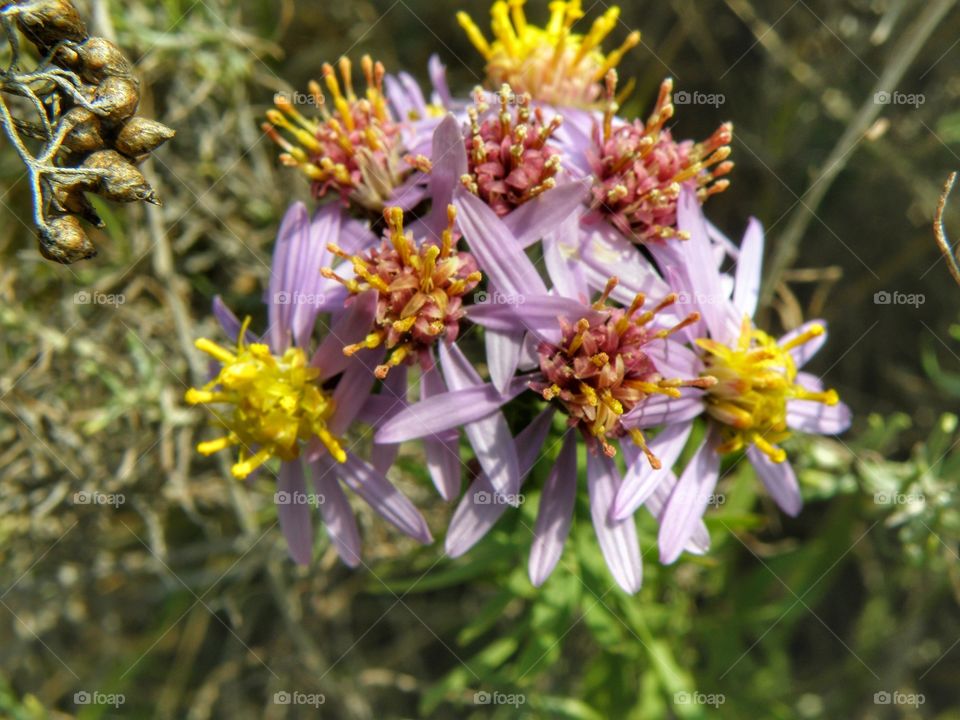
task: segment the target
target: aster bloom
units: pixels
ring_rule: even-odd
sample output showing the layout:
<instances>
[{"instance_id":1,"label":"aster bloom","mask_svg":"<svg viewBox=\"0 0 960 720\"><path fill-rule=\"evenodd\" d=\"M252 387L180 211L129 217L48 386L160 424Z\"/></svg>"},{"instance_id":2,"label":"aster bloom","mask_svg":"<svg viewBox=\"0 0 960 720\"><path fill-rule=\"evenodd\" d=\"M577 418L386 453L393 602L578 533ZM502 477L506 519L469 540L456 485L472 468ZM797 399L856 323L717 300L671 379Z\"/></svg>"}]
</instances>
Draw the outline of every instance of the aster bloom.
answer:
<instances>
[{"instance_id":1,"label":"aster bloom","mask_svg":"<svg viewBox=\"0 0 960 720\"><path fill-rule=\"evenodd\" d=\"M352 277L343 276L326 266L321 273L345 286L351 297L348 305L372 290L376 297L376 313L363 340L342 348L347 357L379 347L389 351L385 361L377 366L373 374L384 381L390 395L384 416L407 404L406 367L419 363L422 401L451 389L480 382L468 360L456 348L444 349L458 339L465 314L462 298L476 288L481 278L473 255L457 250L454 233L455 209L450 205L444 207L447 226L439 233L439 244L432 241L431 219L418 222L418 228L431 236L416 242L412 232L404 229L402 210L389 207L384 214L387 224L386 236L379 246L350 256L334 243L328 246L333 254L345 260L337 270L352 272ZM463 429L490 481L505 492L516 493L520 481L515 452L503 442L510 439L509 429L501 413L496 413L464 424ZM450 499L459 491L461 470L456 431L453 426L423 436L432 480L443 498ZM382 449L378 467L387 466L396 453L396 447ZM452 179L439 173L431 179L436 187L452 187ZM435 351L439 346L442 371L437 367Z\"/></svg>"},{"instance_id":2,"label":"aster bloom","mask_svg":"<svg viewBox=\"0 0 960 720\"><path fill-rule=\"evenodd\" d=\"M330 333L309 357L307 352L317 315L323 282L319 270L328 258L326 245L341 229L340 209L329 206L320 210L311 222L303 205L298 203L286 213L277 241L267 296L269 331L262 340L249 333L249 318L242 323L217 299L213 309L228 335L235 337L235 348L229 349L202 337L195 345L221 365L212 380L201 388L191 388L186 394L187 403L209 405L226 433L218 439L200 443L197 450L205 456L236 445L241 449L231 472L238 480L249 477L271 459L281 460L277 500L279 519L294 561L309 564L313 548L309 503L297 501L305 497L306 478L311 477L322 501L319 505L332 540L344 561L352 566L359 562L359 534L339 481L347 485L400 530L425 543L432 539L422 515L378 471L352 453L342 437L363 408L374 382L371 371L363 362L349 363L342 352L345 343L363 336L374 314L376 297L371 293L359 298L335 323Z\"/></svg>"},{"instance_id":3,"label":"aster bloom","mask_svg":"<svg viewBox=\"0 0 960 720\"><path fill-rule=\"evenodd\" d=\"M704 389L714 382L709 377L682 377L671 366L674 343L668 337L700 319L695 312L671 327L659 327L662 311L676 301L673 295L645 310L645 297L637 296L627 309L607 305L615 280L594 304L583 301L589 290L572 275L562 284L575 290L567 296L551 294L503 222L480 199L461 191L456 200L460 225L484 271L499 290L523 298L523 302L470 307L470 318L487 328L506 332L528 332L535 342L533 373L517 377L552 406L516 440L522 472L533 464L549 430L549 416L558 410L566 415L569 428L559 460L544 489L530 566L531 581L541 585L558 561L569 528L577 477L575 446L579 436L589 448L587 472L592 516L603 554L617 582L630 593L640 588L641 564L633 519L614 521L609 515L621 478L612 458L617 454L615 441L635 463L660 464L648 447L641 430L687 412L687 406L679 402L682 388ZM401 442L486 417L511 399L474 376L460 388L409 407L386 421L376 435L377 442ZM447 551L454 556L478 539L476 512L470 508L483 503L475 491L465 496L449 530ZM507 358L489 359L516 368L520 360L518 348L504 347ZM496 499L502 490L478 478Z\"/></svg>"},{"instance_id":4,"label":"aster bloom","mask_svg":"<svg viewBox=\"0 0 960 720\"><path fill-rule=\"evenodd\" d=\"M331 97L332 109L318 82L310 82L309 91L313 103L320 108L320 119L307 118L282 94L275 98L276 108L268 111L263 130L284 151L279 158L285 165L298 168L312 181L314 196L321 198L334 191L345 202L351 202L367 210L379 212L394 198L403 195L405 205L413 206L423 196L404 185L410 179L411 169L402 159L406 151L401 137L401 124L391 111L383 89L385 71L383 65L364 55L361 66L367 87L363 97L358 97L354 92L351 61L344 57L339 62L340 80L331 64L323 64L323 80Z\"/></svg>"},{"instance_id":5,"label":"aster bloom","mask_svg":"<svg viewBox=\"0 0 960 720\"><path fill-rule=\"evenodd\" d=\"M705 141L698 143L688 140L677 142L664 124L674 115L671 78L662 83L655 108L647 121L624 122L615 116L616 105L613 101L606 110L602 124L594 124L592 147L587 151L588 162L595 179L590 206L592 212L586 219L607 219L628 239L640 243L652 243L683 237L676 228L677 204L681 187L687 185L695 188L701 204L712 195L723 192L730 183L722 177L732 171L733 163L729 161L732 124L724 123Z\"/></svg>"},{"instance_id":6,"label":"aster bloom","mask_svg":"<svg viewBox=\"0 0 960 720\"><path fill-rule=\"evenodd\" d=\"M802 504L797 478L781 445L795 431L837 435L850 425L850 412L833 390L825 389L818 378L799 370L826 341L826 324L821 321L811 321L778 340L754 326L751 318L757 306L764 238L759 223L752 219L740 249L732 297L724 288L699 204L692 191L686 189L680 198L680 229L690 234L682 268L668 268L668 272L683 289L690 303L699 307L703 320L688 329L695 351L686 350L684 364L716 379L700 399L708 426L707 435L687 465L666 502L659 537L661 559L667 563L675 561L701 519L718 480L722 456L743 450L773 499L787 514L797 515ZM613 517L628 517L661 480L656 473L641 472L621 487L614 508ZM675 463L689 436L693 419L669 426L650 445L668 468Z\"/></svg>"},{"instance_id":7,"label":"aster bloom","mask_svg":"<svg viewBox=\"0 0 960 720\"><path fill-rule=\"evenodd\" d=\"M460 11L456 17L472 43L485 58L487 79L493 88L507 82L516 92L531 94L537 101L560 106L595 107L602 98L602 81L608 71L616 67L626 53L640 42L640 33L636 31L630 33L619 48L609 53L603 53L602 42L617 26L620 13L619 7L609 7L591 26L585 34L573 33L573 27L584 15L580 0L550 2L550 19L543 28L528 23L524 10L525 0L500 0L491 6L492 42L488 41L469 15Z\"/></svg>"}]
</instances>

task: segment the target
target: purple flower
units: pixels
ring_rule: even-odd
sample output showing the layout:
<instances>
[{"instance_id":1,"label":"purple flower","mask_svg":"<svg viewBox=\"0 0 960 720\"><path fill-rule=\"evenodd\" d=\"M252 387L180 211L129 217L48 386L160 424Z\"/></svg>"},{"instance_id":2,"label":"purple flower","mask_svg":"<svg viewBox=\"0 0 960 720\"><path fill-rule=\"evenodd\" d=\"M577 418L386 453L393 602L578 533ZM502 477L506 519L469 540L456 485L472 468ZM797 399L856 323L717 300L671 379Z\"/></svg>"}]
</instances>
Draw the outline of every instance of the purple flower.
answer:
<instances>
[{"instance_id":1,"label":"purple flower","mask_svg":"<svg viewBox=\"0 0 960 720\"><path fill-rule=\"evenodd\" d=\"M826 341L826 323L814 320L776 340L754 326L752 319L758 300L763 249L763 232L756 219L750 222L739 253L732 296L717 267L714 250L700 206L692 192L686 189L679 200L679 228L691 237L683 246L682 264L665 268L688 303L699 309L703 320L684 330L696 350L685 350L687 369L716 378L717 383L696 399L709 423L706 436L666 500L659 536L661 561L669 563L675 561L696 530L718 480L721 456L743 450L774 500L788 514L797 515L802 503L797 479L780 444L794 431L824 434L840 434L850 425L850 412L833 390L825 390L819 378L799 370ZM620 489L612 512L615 518L629 517L657 488L663 474L644 470L630 477ZM663 459L665 467L674 465L690 434L693 417L670 425L651 444L651 449Z\"/></svg>"},{"instance_id":2,"label":"purple flower","mask_svg":"<svg viewBox=\"0 0 960 720\"><path fill-rule=\"evenodd\" d=\"M348 261L339 267L350 276L340 276L332 268L323 268L324 275L342 284L353 297L374 291L377 309L363 340L342 349L349 356L365 349L385 347L389 352L386 361L376 367L375 375L382 380L401 369L403 373L385 388L393 397L385 399L389 413L406 404L406 366L420 364L421 400L452 389L480 382L478 374L456 347L446 348L459 337L464 316L463 296L475 289L481 277L471 253L457 251L453 225L456 213L452 204L445 207L445 227L435 236L432 216L413 225L427 237L418 238L404 228L402 211L398 208L386 209L387 237L379 246L352 256L331 242L330 251ZM474 448L478 461L494 485L506 492L515 492L520 483L516 457L511 444L489 445L490 436L510 439L505 419L499 412L488 418L477 418L462 428ZM424 436L432 480L444 499L451 499L460 491L460 465L456 432L451 428ZM435 199L449 196L452 179L440 174L432 178ZM384 449L379 460L386 466L397 451ZM439 137L452 128L447 122L436 132ZM442 376L435 361L438 346Z\"/></svg>"},{"instance_id":3,"label":"purple flower","mask_svg":"<svg viewBox=\"0 0 960 720\"><path fill-rule=\"evenodd\" d=\"M399 442L492 416L518 392L518 381L554 403L512 442L502 426L473 441L500 451L515 447L522 478L534 464L547 437L553 413L559 408L567 417L568 427L560 458L544 489L530 561L531 581L541 585L557 563L570 525L577 479L576 442L581 437L589 448L587 470L592 517L603 554L618 584L630 593L640 587L642 571L634 521L612 519L611 509L622 479L612 459L617 442L633 464L659 462L648 450L641 428L684 417L689 407L681 396L681 387L703 388L713 381L675 372L671 359L675 352L669 336L699 319L695 313L671 327L663 327L663 311L677 299L675 295L646 310L643 296L634 297L628 308L611 308L605 303L617 281L611 280L604 295L595 303L587 303L588 288L572 275L559 284L567 294L551 293L504 222L481 199L461 190L455 195L459 226L501 300L468 307L468 317L488 330L499 331L506 338L489 364L534 371L510 381L510 392L501 394L495 385L485 385L466 363L457 364L462 373L450 392L404 409L384 423L376 435L377 442ZM447 539L447 552L455 556L464 552L487 531L506 504L512 504L520 487L500 487L481 476L464 498L453 519ZM444 407L442 418L433 411Z\"/></svg>"},{"instance_id":4,"label":"purple flower","mask_svg":"<svg viewBox=\"0 0 960 720\"><path fill-rule=\"evenodd\" d=\"M344 562L352 566L360 562L360 543L356 523L340 483L347 485L400 530L425 543L433 541L421 513L379 471L353 454L342 437L364 408L373 385L375 354L349 362L342 352L345 345L364 336L375 312L376 296L372 292L358 297L348 310L337 318L328 334L308 359L308 350L326 283L319 271L329 260L327 244L337 237L341 228L341 209L331 205L319 210L312 221L300 202L289 209L279 231L266 301L270 326L262 341L248 331L249 319L241 323L217 297L213 309L228 336L235 341L235 350L227 349L205 338L197 341L196 346L221 364L210 383L186 392L187 403L224 406L224 410L211 409L226 433L216 440L200 443L197 450L206 455L236 445L241 453L232 470L234 477L245 479L274 457L281 461L277 494L278 516L293 560L307 565L312 554L311 505L318 504L332 540ZM310 478L316 491L313 502L305 492Z\"/></svg>"}]
</instances>

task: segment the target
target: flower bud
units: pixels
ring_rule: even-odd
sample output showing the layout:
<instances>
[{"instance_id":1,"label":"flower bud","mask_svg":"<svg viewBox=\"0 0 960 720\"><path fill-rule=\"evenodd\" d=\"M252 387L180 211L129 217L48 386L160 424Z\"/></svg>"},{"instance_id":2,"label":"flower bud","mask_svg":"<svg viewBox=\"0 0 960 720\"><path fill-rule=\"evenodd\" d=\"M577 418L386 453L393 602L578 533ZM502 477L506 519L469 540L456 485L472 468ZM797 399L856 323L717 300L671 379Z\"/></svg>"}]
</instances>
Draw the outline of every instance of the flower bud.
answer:
<instances>
[{"instance_id":1,"label":"flower bud","mask_svg":"<svg viewBox=\"0 0 960 720\"><path fill-rule=\"evenodd\" d=\"M53 188L55 194L54 199L55 205L60 211L74 215L101 229L107 225L98 214L81 188L54 184Z\"/></svg>"},{"instance_id":2,"label":"flower bud","mask_svg":"<svg viewBox=\"0 0 960 720\"><path fill-rule=\"evenodd\" d=\"M79 71L82 79L95 84L110 76L118 76L128 78L132 77L132 68L122 51L113 43L101 37L92 37L74 48L78 59Z\"/></svg>"},{"instance_id":3,"label":"flower bud","mask_svg":"<svg viewBox=\"0 0 960 720\"><path fill-rule=\"evenodd\" d=\"M93 104L100 114L108 120L115 122L120 122L134 115L140 100L139 84L131 78L116 76L108 76L98 84L94 97Z\"/></svg>"},{"instance_id":4,"label":"flower bud","mask_svg":"<svg viewBox=\"0 0 960 720\"><path fill-rule=\"evenodd\" d=\"M120 202L144 201L159 205L160 202L152 188L137 168L127 159L115 150L101 150L90 155L84 161L80 168L106 171L94 191L108 199Z\"/></svg>"},{"instance_id":5,"label":"flower bud","mask_svg":"<svg viewBox=\"0 0 960 720\"><path fill-rule=\"evenodd\" d=\"M151 152L168 140L172 139L176 134L174 130L156 121L141 117L132 117L123 127L117 135L114 145L116 149L128 156L136 158Z\"/></svg>"},{"instance_id":6,"label":"flower bud","mask_svg":"<svg viewBox=\"0 0 960 720\"><path fill-rule=\"evenodd\" d=\"M87 30L76 9L70 0L31 0L19 6L15 12L18 26L25 36L43 52L63 40L82 41L88 37Z\"/></svg>"},{"instance_id":7,"label":"flower bud","mask_svg":"<svg viewBox=\"0 0 960 720\"><path fill-rule=\"evenodd\" d=\"M83 229L78 218L72 215L64 215L49 220L46 226L41 228L38 232L40 253L44 258L63 264L71 264L78 261L94 257L98 253Z\"/></svg>"},{"instance_id":8,"label":"flower bud","mask_svg":"<svg viewBox=\"0 0 960 720\"><path fill-rule=\"evenodd\" d=\"M64 138L62 145L72 151L82 154L86 154L103 148L105 143L101 134L101 125L100 120L93 112L81 107L74 107L62 116L61 123L67 123L73 126Z\"/></svg>"}]
</instances>

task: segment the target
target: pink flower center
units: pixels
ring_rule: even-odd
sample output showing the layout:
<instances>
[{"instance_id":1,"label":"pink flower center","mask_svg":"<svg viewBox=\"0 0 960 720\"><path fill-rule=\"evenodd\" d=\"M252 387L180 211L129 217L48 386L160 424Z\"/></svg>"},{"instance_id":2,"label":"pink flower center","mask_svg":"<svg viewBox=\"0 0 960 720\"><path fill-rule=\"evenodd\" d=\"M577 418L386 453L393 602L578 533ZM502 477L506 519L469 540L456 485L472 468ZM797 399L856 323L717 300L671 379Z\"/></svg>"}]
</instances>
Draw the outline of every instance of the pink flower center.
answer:
<instances>
[{"instance_id":1,"label":"pink flower center","mask_svg":"<svg viewBox=\"0 0 960 720\"><path fill-rule=\"evenodd\" d=\"M693 313L669 330L654 330L648 326L660 312L677 301L676 293L669 295L652 309L640 312L646 300L643 294L638 294L628 309L608 307L606 301L618 281L612 277L603 295L593 308L601 314L582 318L573 324L561 320L563 335L559 346L543 343L538 347L540 367L545 380L530 385L548 401L557 400L568 415L570 426L578 426L593 446L599 445L609 457L617 453L608 440L629 434L647 456L654 467L659 467L659 462L649 450L641 430L624 428L620 419L655 393L679 398L681 387L709 387L715 382L713 378L669 379L663 377L645 350L647 343L664 338L699 319L699 314Z\"/></svg>"},{"instance_id":2,"label":"pink flower center","mask_svg":"<svg viewBox=\"0 0 960 720\"><path fill-rule=\"evenodd\" d=\"M509 85L504 84L498 94L499 110L493 111L485 98L486 93L480 89L475 90L475 105L468 109L470 127L466 142L468 172L460 179L467 189L482 199L501 217L518 206L554 187L561 159L559 150L547 143L561 124L562 118L556 115L547 123L540 108L531 110L531 100L529 94L515 95ZM516 105L516 110L511 110L511 104Z\"/></svg>"},{"instance_id":3,"label":"pink flower center","mask_svg":"<svg viewBox=\"0 0 960 720\"><path fill-rule=\"evenodd\" d=\"M700 202L728 188L729 181L721 178L732 170L733 163L728 160L733 126L726 122L708 139L700 143L689 141L676 142L664 125L673 115L672 80L663 81L655 110L647 122L623 123L615 119L616 104L612 103L606 114L602 128L595 128L594 147L590 160L596 180L593 190L592 210L600 216L606 217L626 236L639 243L659 241L682 236L676 229L677 205L681 187L685 183L695 184ZM611 96L615 79L611 76Z\"/></svg>"},{"instance_id":4,"label":"pink flower center","mask_svg":"<svg viewBox=\"0 0 960 720\"><path fill-rule=\"evenodd\" d=\"M364 55L361 64L367 87L365 95L358 98L353 89L351 63L346 57L339 61L340 81L331 64L323 64L324 82L331 97L332 109L318 83L311 82L305 100L320 108L320 119L307 118L299 112L289 98L279 94L275 99L276 109L268 111L264 130L285 152L279 157L283 164L300 169L313 183L314 194L321 198L331 191L369 210L380 212L411 170L404 162L400 128L390 112L382 88L385 73L383 65ZM280 128L293 142L279 133Z\"/></svg>"},{"instance_id":5,"label":"pink flower center","mask_svg":"<svg viewBox=\"0 0 960 720\"><path fill-rule=\"evenodd\" d=\"M460 322L464 315L462 297L474 289L482 278L475 260L470 253L456 251L453 235L455 208L448 206L448 228L443 231L440 245L424 241L418 245L410 234L404 231L402 209L390 207L384 213L389 229L387 236L379 246L361 254L351 256L332 242L328 248L338 256L351 262L356 277L351 280L340 277L330 268L322 268L322 274L341 283L353 294L376 289L378 297L375 327L363 342L344 348L345 355L352 355L365 348L375 348L383 345L391 352L385 364L378 366L374 374L382 380L390 368L423 356L442 336L448 342L454 342L459 334Z\"/></svg>"}]
</instances>

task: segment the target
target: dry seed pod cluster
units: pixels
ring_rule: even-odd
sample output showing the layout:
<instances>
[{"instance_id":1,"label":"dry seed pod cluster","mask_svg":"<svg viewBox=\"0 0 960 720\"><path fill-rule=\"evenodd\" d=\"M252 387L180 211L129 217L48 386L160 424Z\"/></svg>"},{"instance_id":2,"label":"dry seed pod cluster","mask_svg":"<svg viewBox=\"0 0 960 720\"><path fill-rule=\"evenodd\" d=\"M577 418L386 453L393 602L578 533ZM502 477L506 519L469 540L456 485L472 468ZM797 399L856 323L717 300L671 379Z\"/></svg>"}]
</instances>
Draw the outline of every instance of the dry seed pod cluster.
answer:
<instances>
[{"instance_id":1,"label":"dry seed pod cluster","mask_svg":"<svg viewBox=\"0 0 960 720\"><path fill-rule=\"evenodd\" d=\"M115 44L101 37L91 37L71 0L19 0L0 4L0 14L13 57L9 70L0 70L0 91L19 98L30 119L14 117L6 96L0 94L0 124L28 169L34 192L34 220L37 226L41 255L65 265L97 254L80 221L103 226L85 193L93 193L117 202L143 201L160 204L156 194L137 167L155 149L174 136L174 131L159 122L136 116L141 91L129 60ZM32 43L43 60L37 69L24 73L19 67L19 38L14 26ZM41 142L40 151L32 155L23 138Z\"/></svg>"}]
</instances>

